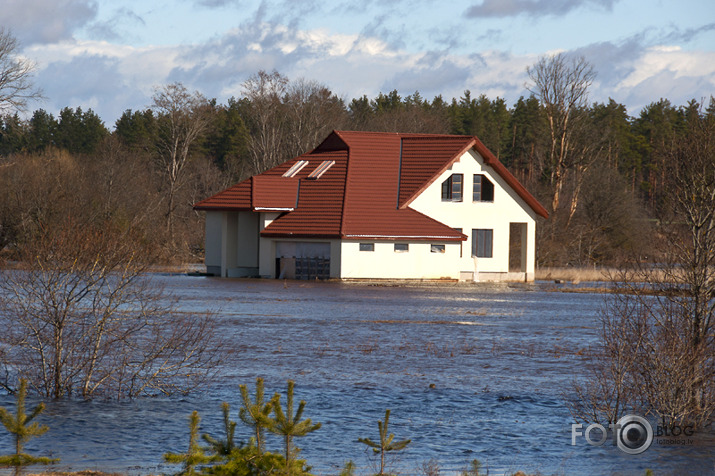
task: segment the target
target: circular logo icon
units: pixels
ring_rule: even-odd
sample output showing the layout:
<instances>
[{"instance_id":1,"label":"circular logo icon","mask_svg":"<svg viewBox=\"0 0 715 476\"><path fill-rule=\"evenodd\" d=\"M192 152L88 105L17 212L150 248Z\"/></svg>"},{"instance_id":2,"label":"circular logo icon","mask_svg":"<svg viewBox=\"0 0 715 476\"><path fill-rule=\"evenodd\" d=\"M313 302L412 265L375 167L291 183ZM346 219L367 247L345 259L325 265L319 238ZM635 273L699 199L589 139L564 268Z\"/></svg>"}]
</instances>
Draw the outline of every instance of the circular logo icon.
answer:
<instances>
[{"instance_id":1,"label":"circular logo icon","mask_svg":"<svg viewBox=\"0 0 715 476\"><path fill-rule=\"evenodd\" d=\"M616 438L619 449L626 453L634 455L639 454L647 450L650 446L653 440L653 431L649 422L644 417L633 415L626 415L618 421Z\"/></svg>"}]
</instances>

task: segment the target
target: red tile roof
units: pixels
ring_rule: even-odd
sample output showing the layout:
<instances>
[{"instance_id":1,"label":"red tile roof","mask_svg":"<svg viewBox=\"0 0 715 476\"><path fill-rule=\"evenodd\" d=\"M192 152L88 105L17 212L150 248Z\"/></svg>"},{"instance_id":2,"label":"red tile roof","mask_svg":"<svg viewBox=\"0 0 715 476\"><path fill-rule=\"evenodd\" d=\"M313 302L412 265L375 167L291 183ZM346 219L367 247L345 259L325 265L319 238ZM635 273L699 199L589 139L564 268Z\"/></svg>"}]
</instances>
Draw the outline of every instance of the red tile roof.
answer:
<instances>
[{"instance_id":1,"label":"red tile roof","mask_svg":"<svg viewBox=\"0 0 715 476\"><path fill-rule=\"evenodd\" d=\"M292 211L297 207L299 188L300 181L293 179L287 179L281 176L271 175L258 175L252 177L251 200L253 210L258 211Z\"/></svg>"},{"instance_id":2,"label":"red tile roof","mask_svg":"<svg viewBox=\"0 0 715 476\"><path fill-rule=\"evenodd\" d=\"M466 151L474 147L484 159L539 216L548 217L547 212L475 136L462 136L334 131L314 150L233 186L195 205L196 210L265 210L286 211L263 230L262 235L269 237L314 237L395 239L457 241L466 239L465 235L408 207L410 202ZM281 176L299 160L309 161L293 178ZM335 161L318 179L306 179L325 161Z\"/></svg>"}]
</instances>

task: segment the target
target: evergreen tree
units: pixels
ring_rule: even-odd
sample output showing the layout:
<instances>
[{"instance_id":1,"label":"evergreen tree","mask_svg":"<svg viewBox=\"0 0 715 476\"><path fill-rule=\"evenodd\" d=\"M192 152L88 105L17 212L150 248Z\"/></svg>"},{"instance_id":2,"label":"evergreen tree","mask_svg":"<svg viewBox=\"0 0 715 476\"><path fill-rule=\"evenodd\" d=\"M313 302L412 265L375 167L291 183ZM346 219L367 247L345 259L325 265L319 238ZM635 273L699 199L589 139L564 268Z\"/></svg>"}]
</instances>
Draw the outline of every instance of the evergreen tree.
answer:
<instances>
[{"instance_id":1,"label":"evergreen tree","mask_svg":"<svg viewBox=\"0 0 715 476\"><path fill-rule=\"evenodd\" d=\"M264 380L260 377L256 379L256 393L254 401L251 401L246 385L239 385L242 401L242 407L239 411L239 417L242 422L253 429L253 443L259 454L265 452L265 429L270 427L276 423L269 415L273 409L271 401L267 402L264 399Z\"/></svg>"},{"instance_id":2,"label":"evergreen tree","mask_svg":"<svg viewBox=\"0 0 715 476\"><path fill-rule=\"evenodd\" d=\"M249 171L250 165L248 161L248 148L250 141L250 136L241 114L239 103L234 98L230 98L226 107L214 107L214 119L210 125L206 137L202 144L202 149L222 171L226 172L233 180L243 179Z\"/></svg>"},{"instance_id":3,"label":"evergreen tree","mask_svg":"<svg viewBox=\"0 0 715 476\"><path fill-rule=\"evenodd\" d=\"M194 411L189 418L189 427L190 433L188 449L186 453L165 453L164 458L166 462L174 464L183 464L183 470L177 474L184 476L189 476L197 474L195 470L196 466L209 463L215 459L210 456L206 455L203 449L198 442L200 417L197 411Z\"/></svg>"},{"instance_id":4,"label":"evergreen tree","mask_svg":"<svg viewBox=\"0 0 715 476\"><path fill-rule=\"evenodd\" d=\"M42 109L39 109L34 112L30 121L27 141L28 143L27 147L30 152L41 151L50 146L55 145L55 141L54 137L57 129L58 123L52 114L48 113Z\"/></svg>"},{"instance_id":5,"label":"evergreen tree","mask_svg":"<svg viewBox=\"0 0 715 476\"><path fill-rule=\"evenodd\" d=\"M388 452L403 450L412 440L407 440L393 441L395 435L390 433L388 435L388 429L390 410L387 408L385 415L384 424L383 421L378 420L378 426L380 439L379 444L367 438L359 438L358 441L372 448L375 453L380 455L380 470L379 475L384 475L385 465L385 457Z\"/></svg>"},{"instance_id":6,"label":"evergreen tree","mask_svg":"<svg viewBox=\"0 0 715 476\"><path fill-rule=\"evenodd\" d=\"M133 111L129 109L124 111L121 117L116 121L114 134L120 139L122 143L133 150L153 153L158 141L158 129L157 120L150 108L143 111Z\"/></svg>"},{"instance_id":7,"label":"evergreen tree","mask_svg":"<svg viewBox=\"0 0 715 476\"><path fill-rule=\"evenodd\" d=\"M288 384L286 408L285 413L280 402L280 396L276 395L272 401L272 404L275 415L275 422L267 429L273 433L281 436L284 440L284 454L286 462L286 467L288 474L292 474L294 459L299 450L293 443L293 438L305 436L309 433L317 430L321 427L321 423L313 424L310 419L301 420L306 403L303 399L300 402L297 411L293 414L294 406L294 381L289 380Z\"/></svg>"},{"instance_id":8,"label":"evergreen tree","mask_svg":"<svg viewBox=\"0 0 715 476\"><path fill-rule=\"evenodd\" d=\"M60 461L57 459L52 459L45 457L35 457L23 452L23 447L31 438L41 436L49 430L48 426L40 425L36 422L29 424L32 420L45 410L45 405L42 403L38 404L28 416L25 412L25 402L27 387L27 379L21 379L19 388L16 395L16 412L14 416L4 408L0 406L0 421L10 433L14 435L15 451L13 455L0 456L0 467L14 467L14 472L15 476L19 475L22 467L27 466L40 464L45 465Z\"/></svg>"},{"instance_id":9,"label":"evergreen tree","mask_svg":"<svg viewBox=\"0 0 715 476\"><path fill-rule=\"evenodd\" d=\"M22 151L25 145L25 126L17 114L0 117L0 156L8 155Z\"/></svg>"},{"instance_id":10,"label":"evergreen tree","mask_svg":"<svg viewBox=\"0 0 715 476\"><path fill-rule=\"evenodd\" d=\"M85 112L79 107L74 110L68 107L60 110L59 122L55 134L55 138L57 145L65 149L71 153L86 154L93 153L104 137L108 135L108 132L100 118L90 109Z\"/></svg>"},{"instance_id":11,"label":"evergreen tree","mask_svg":"<svg viewBox=\"0 0 715 476\"><path fill-rule=\"evenodd\" d=\"M236 425L236 422L230 420L230 406L227 402L223 402L222 405L224 429L226 436L226 440L217 440L207 434L203 434L202 438L209 444L211 449L219 456L227 456L231 454L235 447L234 441L234 437Z\"/></svg>"}]
</instances>

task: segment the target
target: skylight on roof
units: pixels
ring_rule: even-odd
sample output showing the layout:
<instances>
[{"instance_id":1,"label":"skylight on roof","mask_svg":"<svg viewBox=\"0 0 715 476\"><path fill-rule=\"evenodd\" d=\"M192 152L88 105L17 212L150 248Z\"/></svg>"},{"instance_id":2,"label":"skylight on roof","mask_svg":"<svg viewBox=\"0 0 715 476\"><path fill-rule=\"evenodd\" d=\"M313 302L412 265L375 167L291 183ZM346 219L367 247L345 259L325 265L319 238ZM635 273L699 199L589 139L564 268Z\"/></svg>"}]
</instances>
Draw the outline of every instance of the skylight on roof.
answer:
<instances>
[{"instance_id":1,"label":"skylight on roof","mask_svg":"<svg viewBox=\"0 0 715 476\"><path fill-rule=\"evenodd\" d=\"M288 170L282 175L284 177L291 178L298 174L308 163L308 161L304 160L299 160Z\"/></svg>"},{"instance_id":2,"label":"skylight on roof","mask_svg":"<svg viewBox=\"0 0 715 476\"><path fill-rule=\"evenodd\" d=\"M327 160L329 161L324 161L312 172L308 175L307 179L317 179L321 177L331 166L335 164L335 160Z\"/></svg>"}]
</instances>

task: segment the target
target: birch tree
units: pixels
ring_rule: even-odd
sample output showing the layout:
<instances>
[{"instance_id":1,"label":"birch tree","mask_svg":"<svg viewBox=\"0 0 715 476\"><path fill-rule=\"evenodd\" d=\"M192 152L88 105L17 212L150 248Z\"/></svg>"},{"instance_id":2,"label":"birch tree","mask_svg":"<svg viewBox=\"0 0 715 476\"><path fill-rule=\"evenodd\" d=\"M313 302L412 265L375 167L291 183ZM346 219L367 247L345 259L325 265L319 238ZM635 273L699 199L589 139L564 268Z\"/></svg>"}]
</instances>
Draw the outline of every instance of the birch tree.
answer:
<instances>
[{"instance_id":1,"label":"birch tree","mask_svg":"<svg viewBox=\"0 0 715 476\"><path fill-rule=\"evenodd\" d=\"M580 157L574 155L574 136L584 119L585 111L588 106L588 91L594 80L596 75L591 64L582 57L571 58L562 53L554 55L541 57L533 66L526 69L531 82L527 86L528 90L540 101L546 112L550 134L550 175L549 179L552 190L552 210L556 211L559 207L566 176L572 169L583 175L586 164L582 162Z\"/></svg>"},{"instance_id":2,"label":"birch tree","mask_svg":"<svg viewBox=\"0 0 715 476\"><path fill-rule=\"evenodd\" d=\"M183 183L187 164L192 157L192 153L198 141L210 123L211 119L209 104L206 98L197 91L192 93L181 83L173 83L157 89L154 94L152 108L158 116L158 155L162 171L166 179L166 228L170 241L174 236L174 219L176 204L176 196Z\"/></svg>"},{"instance_id":3,"label":"birch tree","mask_svg":"<svg viewBox=\"0 0 715 476\"><path fill-rule=\"evenodd\" d=\"M247 124L250 132L250 154L253 173L259 173L278 164L290 157L285 151L287 124L286 112L282 102L289 83L288 78L275 71L271 73L261 70L243 83L244 95L249 108Z\"/></svg>"}]
</instances>

